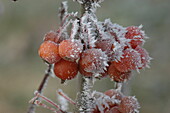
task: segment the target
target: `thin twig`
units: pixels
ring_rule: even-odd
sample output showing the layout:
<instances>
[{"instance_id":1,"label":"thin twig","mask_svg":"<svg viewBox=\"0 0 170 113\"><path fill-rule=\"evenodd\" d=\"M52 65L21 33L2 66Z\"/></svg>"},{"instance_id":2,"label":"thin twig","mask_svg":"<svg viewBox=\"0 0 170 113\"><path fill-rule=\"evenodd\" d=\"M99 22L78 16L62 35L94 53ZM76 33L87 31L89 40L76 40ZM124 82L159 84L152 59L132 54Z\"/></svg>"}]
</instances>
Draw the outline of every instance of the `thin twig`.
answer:
<instances>
[{"instance_id":1,"label":"thin twig","mask_svg":"<svg viewBox=\"0 0 170 113\"><path fill-rule=\"evenodd\" d=\"M59 91L58 89L58 94L64 98L69 102L74 105L76 105L76 103L69 97L63 93L61 89Z\"/></svg>"},{"instance_id":2,"label":"thin twig","mask_svg":"<svg viewBox=\"0 0 170 113\"><path fill-rule=\"evenodd\" d=\"M45 86L46 85L51 72L52 65L48 65L48 68L41 83L39 86L37 91L41 94L42 93ZM33 102L28 109L27 113L35 113L36 106L37 105L33 103L35 102ZM37 99L38 101L38 98Z\"/></svg>"},{"instance_id":3,"label":"thin twig","mask_svg":"<svg viewBox=\"0 0 170 113\"><path fill-rule=\"evenodd\" d=\"M37 91L38 92L35 92L36 97L40 97L41 98L45 101L58 109L61 113L66 113L62 110L61 109L59 105L58 105L54 102L46 97L42 95Z\"/></svg>"}]
</instances>

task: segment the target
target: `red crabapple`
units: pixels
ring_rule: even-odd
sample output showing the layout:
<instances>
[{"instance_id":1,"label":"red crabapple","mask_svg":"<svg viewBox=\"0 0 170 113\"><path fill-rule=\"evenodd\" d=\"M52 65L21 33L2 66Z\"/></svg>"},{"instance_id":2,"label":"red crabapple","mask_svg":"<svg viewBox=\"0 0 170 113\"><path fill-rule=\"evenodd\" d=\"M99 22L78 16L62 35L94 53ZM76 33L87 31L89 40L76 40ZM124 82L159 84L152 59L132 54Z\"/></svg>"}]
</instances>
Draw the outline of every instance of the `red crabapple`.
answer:
<instances>
[{"instance_id":1,"label":"red crabapple","mask_svg":"<svg viewBox=\"0 0 170 113\"><path fill-rule=\"evenodd\" d=\"M144 40L143 40L145 36L144 37L144 33L139 27L135 26L131 26L126 28L127 32L125 36L126 37L124 38L131 39L130 43L132 48L136 48L136 46L141 45L144 43Z\"/></svg>"},{"instance_id":2,"label":"red crabapple","mask_svg":"<svg viewBox=\"0 0 170 113\"><path fill-rule=\"evenodd\" d=\"M141 60L142 66L138 68L141 69L145 67L150 63L150 59L151 59L149 56L148 52L143 48L139 46L138 45L135 49L140 55L141 56Z\"/></svg>"},{"instance_id":3,"label":"red crabapple","mask_svg":"<svg viewBox=\"0 0 170 113\"><path fill-rule=\"evenodd\" d=\"M101 49L101 50L106 52L107 53L111 51L112 51L113 47L114 49L113 41L110 39L98 39L95 43L95 48Z\"/></svg>"},{"instance_id":4,"label":"red crabapple","mask_svg":"<svg viewBox=\"0 0 170 113\"><path fill-rule=\"evenodd\" d=\"M140 107L140 106L136 98L131 96L125 96L127 97L123 97L119 106L119 110L123 113L137 113L137 112Z\"/></svg>"},{"instance_id":5,"label":"red crabapple","mask_svg":"<svg viewBox=\"0 0 170 113\"><path fill-rule=\"evenodd\" d=\"M116 68L114 64L115 63L111 63L111 64L108 69L108 74L112 80L116 81L117 82L124 82L130 78L131 76L131 71L125 72L121 72L118 70Z\"/></svg>"},{"instance_id":6,"label":"red crabapple","mask_svg":"<svg viewBox=\"0 0 170 113\"><path fill-rule=\"evenodd\" d=\"M105 111L104 113L122 113L118 110L120 109L116 106L114 107L113 107Z\"/></svg>"},{"instance_id":7,"label":"red crabapple","mask_svg":"<svg viewBox=\"0 0 170 113\"><path fill-rule=\"evenodd\" d=\"M54 72L56 76L63 80L69 80L73 78L77 75L78 71L78 64L76 62L72 62L61 59L59 62L55 63L54 68Z\"/></svg>"},{"instance_id":8,"label":"red crabapple","mask_svg":"<svg viewBox=\"0 0 170 113\"><path fill-rule=\"evenodd\" d=\"M120 60L121 61L114 61L114 65L118 71L119 70L121 72L128 72L132 70L139 69L137 68L141 67L141 59L140 54L136 51L132 49L129 49L131 48L125 50L124 49L123 54Z\"/></svg>"},{"instance_id":9,"label":"red crabapple","mask_svg":"<svg viewBox=\"0 0 170 113\"><path fill-rule=\"evenodd\" d=\"M112 60L114 55L114 50L113 52L114 47L113 40L111 39L98 39L95 43L95 48L101 49L101 50L105 52L108 57L108 60L111 61Z\"/></svg>"},{"instance_id":10,"label":"red crabapple","mask_svg":"<svg viewBox=\"0 0 170 113\"><path fill-rule=\"evenodd\" d=\"M101 49L97 49L91 48L93 49L88 49L84 51L81 55L79 62L79 65L83 71L87 72L96 73L104 73L105 68L106 70L107 62L107 57L104 52L103 53Z\"/></svg>"},{"instance_id":11,"label":"red crabapple","mask_svg":"<svg viewBox=\"0 0 170 113\"><path fill-rule=\"evenodd\" d=\"M78 65L79 71L81 74L87 77L91 77L93 74L92 72L86 72L81 64L82 60L80 57L79 62L78 64L80 65Z\"/></svg>"},{"instance_id":12,"label":"red crabapple","mask_svg":"<svg viewBox=\"0 0 170 113\"><path fill-rule=\"evenodd\" d=\"M114 89L111 89L106 91L103 93L111 98L112 98L114 95L115 99L120 100L123 98L123 94L119 91Z\"/></svg>"},{"instance_id":13,"label":"red crabapple","mask_svg":"<svg viewBox=\"0 0 170 113\"><path fill-rule=\"evenodd\" d=\"M54 31L48 31L50 32L46 33L43 40L46 41L52 41L56 43L58 43L59 38L57 33Z\"/></svg>"},{"instance_id":14,"label":"red crabapple","mask_svg":"<svg viewBox=\"0 0 170 113\"><path fill-rule=\"evenodd\" d=\"M66 39L68 40L64 40L60 43L59 48L59 55L64 59L69 61L73 61L77 60L80 56L81 53L83 49L83 44L81 43L77 40L76 40Z\"/></svg>"},{"instance_id":15,"label":"red crabapple","mask_svg":"<svg viewBox=\"0 0 170 113\"><path fill-rule=\"evenodd\" d=\"M58 49L59 45L51 41L44 41L40 46L39 50L38 51L40 57L47 62L51 64L58 62L61 58L59 55L59 50Z\"/></svg>"}]
</instances>

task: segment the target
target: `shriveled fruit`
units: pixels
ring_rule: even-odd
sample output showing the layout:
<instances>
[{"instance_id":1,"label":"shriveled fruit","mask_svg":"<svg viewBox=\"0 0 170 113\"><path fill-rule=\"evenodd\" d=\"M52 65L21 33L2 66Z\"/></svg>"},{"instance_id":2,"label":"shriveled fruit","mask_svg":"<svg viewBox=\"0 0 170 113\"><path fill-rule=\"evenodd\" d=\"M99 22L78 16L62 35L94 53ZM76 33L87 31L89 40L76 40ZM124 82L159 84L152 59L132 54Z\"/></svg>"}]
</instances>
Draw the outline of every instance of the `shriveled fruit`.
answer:
<instances>
[{"instance_id":1,"label":"shriveled fruit","mask_svg":"<svg viewBox=\"0 0 170 113\"><path fill-rule=\"evenodd\" d=\"M112 80L113 80L117 82L124 82L130 78L131 76L131 71L125 72L121 72L117 69L116 68L114 64L115 63L111 63L111 64L108 69L108 74Z\"/></svg>"},{"instance_id":2,"label":"shriveled fruit","mask_svg":"<svg viewBox=\"0 0 170 113\"><path fill-rule=\"evenodd\" d=\"M75 62L68 61L61 59L59 62L55 63L54 68L54 72L56 76L63 80L69 80L73 78L77 75L78 71L78 64Z\"/></svg>"},{"instance_id":3,"label":"shriveled fruit","mask_svg":"<svg viewBox=\"0 0 170 113\"><path fill-rule=\"evenodd\" d=\"M126 28L127 32L125 36L125 38L130 39L131 39L130 43L132 48L136 48L136 46L141 45L144 43L144 40L143 40L145 36L144 32L138 27L136 26L131 26Z\"/></svg>"},{"instance_id":4,"label":"shriveled fruit","mask_svg":"<svg viewBox=\"0 0 170 113\"><path fill-rule=\"evenodd\" d=\"M80 43L80 41L68 39L66 40L64 40L60 43L59 48L59 55L64 59L69 61L73 61L77 60L80 56L81 53L83 49L83 45L84 44Z\"/></svg>"},{"instance_id":5,"label":"shriveled fruit","mask_svg":"<svg viewBox=\"0 0 170 113\"><path fill-rule=\"evenodd\" d=\"M114 61L114 65L118 71L119 70L121 72L126 72L137 69L140 67L141 67L141 59L140 54L136 51L132 49L127 49L123 51L123 54L121 59L119 60L121 61Z\"/></svg>"},{"instance_id":6,"label":"shriveled fruit","mask_svg":"<svg viewBox=\"0 0 170 113\"><path fill-rule=\"evenodd\" d=\"M83 71L87 72L96 73L104 73L105 68L106 70L107 62L107 57L104 52L103 53L101 49L97 49L91 48L93 49L88 49L84 51L81 55L79 62L79 65Z\"/></svg>"},{"instance_id":7,"label":"shriveled fruit","mask_svg":"<svg viewBox=\"0 0 170 113\"><path fill-rule=\"evenodd\" d=\"M136 98L131 96L125 96L127 97L123 97L119 106L119 110L123 113L135 113L139 110L140 106Z\"/></svg>"},{"instance_id":8,"label":"shriveled fruit","mask_svg":"<svg viewBox=\"0 0 170 113\"><path fill-rule=\"evenodd\" d=\"M58 49L59 45L51 41L44 41L40 46L39 50L38 51L40 57L47 62L51 64L58 62L61 58L59 55L59 53Z\"/></svg>"}]
</instances>

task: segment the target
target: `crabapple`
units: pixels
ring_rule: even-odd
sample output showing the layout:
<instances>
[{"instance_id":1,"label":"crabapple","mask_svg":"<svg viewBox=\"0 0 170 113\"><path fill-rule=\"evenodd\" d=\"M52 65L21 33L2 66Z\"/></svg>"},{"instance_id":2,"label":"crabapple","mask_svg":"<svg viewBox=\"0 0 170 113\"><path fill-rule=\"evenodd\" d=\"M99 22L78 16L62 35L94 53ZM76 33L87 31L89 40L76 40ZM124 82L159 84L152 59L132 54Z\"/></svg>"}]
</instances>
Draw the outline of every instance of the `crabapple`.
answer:
<instances>
[{"instance_id":1,"label":"crabapple","mask_svg":"<svg viewBox=\"0 0 170 113\"><path fill-rule=\"evenodd\" d=\"M60 43L59 48L59 55L64 59L69 61L73 61L77 60L80 56L81 53L83 49L83 44L81 43L77 40L76 40L66 39L68 40L64 40Z\"/></svg>"},{"instance_id":2,"label":"crabapple","mask_svg":"<svg viewBox=\"0 0 170 113\"><path fill-rule=\"evenodd\" d=\"M149 56L148 52L143 48L139 46L138 46L134 49L140 54L142 66L138 68L141 69L145 67L150 63L150 59L151 59Z\"/></svg>"},{"instance_id":3,"label":"crabapple","mask_svg":"<svg viewBox=\"0 0 170 113\"><path fill-rule=\"evenodd\" d=\"M119 91L114 89L111 89L106 91L103 93L111 98L114 96L115 99L120 100L123 98L123 94Z\"/></svg>"},{"instance_id":4,"label":"crabapple","mask_svg":"<svg viewBox=\"0 0 170 113\"><path fill-rule=\"evenodd\" d=\"M60 60L60 61L54 64L54 72L56 76L63 80L68 80L72 79L77 75L78 71L78 64L75 62L67 61L63 59Z\"/></svg>"},{"instance_id":5,"label":"crabapple","mask_svg":"<svg viewBox=\"0 0 170 113\"><path fill-rule=\"evenodd\" d=\"M125 96L127 97L123 97L119 106L119 108L120 112L125 113L136 113L140 107L140 106L136 98L131 96Z\"/></svg>"},{"instance_id":6,"label":"crabapple","mask_svg":"<svg viewBox=\"0 0 170 113\"><path fill-rule=\"evenodd\" d=\"M93 48L92 49L88 49L84 51L81 55L79 62L79 65L82 70L80 71L91 72L88 74L93 73L104 73L105 68L106 70L107 62L107 57L104 52L103 53L101 49L97 49Z\"/></svg>"},{"instance_id":7,"label":"crabapple","mask_svg":"<svg viewBox=\"0 0 170 113\"><path fill-rule=\"evenodd\" d=\"M145 36L144 37L144 33L139 27L135 26L131 26L126 28L127 32L125 35L125 38L130 39L131 39L130 44L132 48L136 48L136 46L141 45L144 43L144 40L143 40Z\"/></svg>"},{"instance_id":8,"label":"crabapple","mask_svg":"<svg viewBox=\"0 0 170 113\"><path fill-rule=\"evenodd\" d=\"M59 38L57 33L54 31L50 31L46 33L43 40L46 41L50 41L48 40L58 43Z\"/></svg>"},{"instance_id":9,"label":"crabapple","mask_svg":"<svg viewBox=\"0 0 170 113\"><path fill-rule=\"evenodd\" d=\"M59 49L58 51L59 45L51 41L44 41L40 46L39 50L38 51L40 57L45 61L51 64L58 62L61 58L59 55Z\"/></svg>"},{"instance_id":10,"label":"crabapple","mask_svg":"<svg viewBox=\"0 0 170 113\"><path fill-rule=\"evenodd\" d=\"M141 59L140 54L136 51L132 49L131 50L130 48L125 50L124 49L123 54L121 58L120 61L114 61L114 65L118 71L119 70L121 72L128 72L132 70L138 69L138 67L141 67Z\"/></svg>"},{"instance_id":11,"label":"crabapple","mask_svg":"<svg viewBox=\"0 0 170 113\"><path fill-rule=\"evenodd\" d=\"M116 81L117 82L123 82L127 80L131 77L131 71L125 72L121 72L117 69L116 68L114 64L115 63L111 63L111 64L108 69L108 74L112 80Z\"/></svg>"}]
</instances>

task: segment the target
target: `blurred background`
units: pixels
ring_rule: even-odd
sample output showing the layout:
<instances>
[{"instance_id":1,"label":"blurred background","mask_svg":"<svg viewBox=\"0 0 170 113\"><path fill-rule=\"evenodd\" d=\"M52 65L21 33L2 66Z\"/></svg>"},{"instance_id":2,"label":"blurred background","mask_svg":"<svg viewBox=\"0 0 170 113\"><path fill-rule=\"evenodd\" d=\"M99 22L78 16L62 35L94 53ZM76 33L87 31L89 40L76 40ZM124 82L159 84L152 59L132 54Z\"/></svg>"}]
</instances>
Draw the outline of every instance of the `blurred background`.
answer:
<instances>
[{"instance_id":1,"label":"blurred background","mask_svg":"<svg viewBox=\"0 0 170 113\"><path fill-rule=\"evenodd\" d=\"M23 113L27 111L28 105L28 101L33 97L33 93L37 88L43 78L46 66L38 56L37 51L45 33L51 30L55 30L59 27L58 9L62 0L18 0L18 2L11 2L11 0L0 0L0 113ZM138 99L141 105L140 113L170 113L170 68L170 54L169 50L170 44L170 39L169 35L170 31L170 1L168 0L106 0L101 5L102 7L98 9L97 14L98 18L102 21L106 18L110 18L113 23L117 23L123 26L140 25L140 24L144 25L143 29L150 38L146 42L144 46L148 51L153 59L151 62L151 68L143 70L139 74L135 72L132 80L125 85L130 86L130 95L135 95ZM72 80L67 83L69 85L61 85L59 78L50 78L47 86L44 92L45 95L53 100L56 100L56 91L59 87L72 98L74 99L78 88L78 80L76 79ZM108 79L104 79L95 83L94 88L95 90L103 92L114 87L114 83ZM69 12L80 10L80 5L69 0ZM36 113L48 113L49 111L38 106Z\"/></svg>"}]
</instances>

